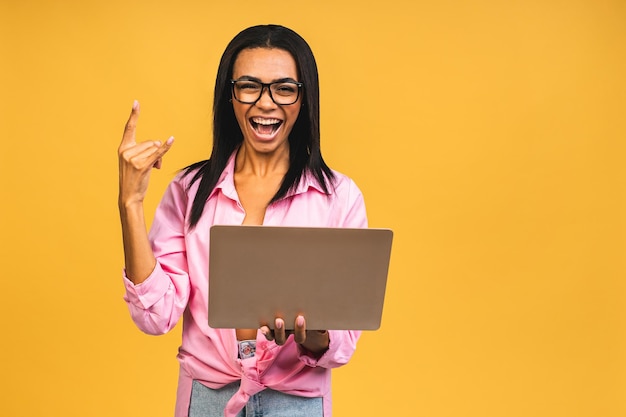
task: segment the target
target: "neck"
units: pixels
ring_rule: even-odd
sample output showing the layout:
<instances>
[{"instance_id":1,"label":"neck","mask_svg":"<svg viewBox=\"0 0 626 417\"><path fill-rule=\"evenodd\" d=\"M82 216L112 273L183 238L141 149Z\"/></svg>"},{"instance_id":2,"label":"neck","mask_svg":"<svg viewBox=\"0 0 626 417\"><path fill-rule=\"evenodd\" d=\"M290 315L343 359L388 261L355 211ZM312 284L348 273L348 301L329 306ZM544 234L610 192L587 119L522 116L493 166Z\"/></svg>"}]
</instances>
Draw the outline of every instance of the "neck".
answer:
<instances>
[{"instance_id":1,"label":"neck","mask_svg":"<svg viewBox=\"0 0 626 417\"><path fill-rule=\"evenodd\" d=\"M284 176L287 172L289 168L289 147L287 146L276 150L270 153L261 153L254 150L247 146L244 142L239 149L235 161L235 172L242 174L253 175L259 177L273 176L278 174Z\"/></svg>"}]
</instances>

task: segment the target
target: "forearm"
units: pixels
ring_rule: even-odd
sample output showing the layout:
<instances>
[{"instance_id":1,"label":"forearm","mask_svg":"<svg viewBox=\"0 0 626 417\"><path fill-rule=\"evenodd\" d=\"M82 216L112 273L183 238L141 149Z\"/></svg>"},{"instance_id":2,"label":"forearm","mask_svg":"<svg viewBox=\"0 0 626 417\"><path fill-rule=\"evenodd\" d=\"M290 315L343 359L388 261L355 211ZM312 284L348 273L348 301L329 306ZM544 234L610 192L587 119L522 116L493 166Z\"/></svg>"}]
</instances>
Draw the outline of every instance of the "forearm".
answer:
<instances>
[{"instance_id":1,"label":"forearm","mask_svg":"<svg viewBox=\"0 0 626 417\"><path fill-rule=\"evenodd\" d=\"M122 231L125 261L126 275L134 284L138 284L144 281L151 274L154 269L156 262L148 237L144 215L143 205L141 202L127 203L120 201L119 208Z\"/></svg>"},{"instance_id":2,"label":"forearm","mask_svg":"<svg viewBox=\"0 0 626 417\"><path fill-rule=\"evenodd\" d=\"M157 231L152 234L146 233L146 226L141 202L134 204L120 204L120 215L122 226L126 267L124 283L126 290L125 298L133 320L141 330L149 334L162 334L172 329L180 318L189 300L190 286L184 239L182 233L175 233L172 226L178 217L171 215L164 215L164 211L172 214L167 208L172 201L170 187L157 209L152 226Z\"/></svg>"}]
</instances>

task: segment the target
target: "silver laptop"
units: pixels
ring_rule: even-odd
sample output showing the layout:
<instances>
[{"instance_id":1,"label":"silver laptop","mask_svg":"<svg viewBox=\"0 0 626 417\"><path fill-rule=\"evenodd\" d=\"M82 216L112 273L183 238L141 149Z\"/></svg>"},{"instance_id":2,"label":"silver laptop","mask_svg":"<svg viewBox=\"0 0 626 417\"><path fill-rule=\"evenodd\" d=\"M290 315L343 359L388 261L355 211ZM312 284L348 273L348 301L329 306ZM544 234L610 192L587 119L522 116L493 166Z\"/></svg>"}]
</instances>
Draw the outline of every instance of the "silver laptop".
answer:
<instances>
[{"instance_id":1,"label":"silver laptop","mask_svg":"<svg viewBox=\"0 0 626 417\"><path fill-rule=\"evenodd\" d=\"M375 330L380 328L390 258L393 233L388 229L364 229L254 226L231 226L215 225L210 231L209 282L209 325L213 328L259 328L263 323L273 327L275 317L283 317L287 329L293 329L296 315L305 315L308 330Z\"/></svg>"}]
</instances>

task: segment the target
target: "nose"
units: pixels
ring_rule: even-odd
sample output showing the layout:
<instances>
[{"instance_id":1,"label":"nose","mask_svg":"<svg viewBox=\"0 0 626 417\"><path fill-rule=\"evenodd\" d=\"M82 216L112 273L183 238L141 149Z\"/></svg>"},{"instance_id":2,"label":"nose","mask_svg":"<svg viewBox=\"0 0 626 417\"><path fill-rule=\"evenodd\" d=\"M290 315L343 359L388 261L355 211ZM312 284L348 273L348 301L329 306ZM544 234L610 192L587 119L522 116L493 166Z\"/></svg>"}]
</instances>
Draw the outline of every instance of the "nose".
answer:
<instances>
[{"instance_id":1,"label":"nose","mask_svg":"<svg viewBox=\"0 0 626 417\"><path fill-rule=\"evenodd\" d=\"M262 87L261 95L258 100L257 99L256 105L260 107L272 107L276 106L271 95L270 87L266 85Z\"/></svg>"}]
</instances>

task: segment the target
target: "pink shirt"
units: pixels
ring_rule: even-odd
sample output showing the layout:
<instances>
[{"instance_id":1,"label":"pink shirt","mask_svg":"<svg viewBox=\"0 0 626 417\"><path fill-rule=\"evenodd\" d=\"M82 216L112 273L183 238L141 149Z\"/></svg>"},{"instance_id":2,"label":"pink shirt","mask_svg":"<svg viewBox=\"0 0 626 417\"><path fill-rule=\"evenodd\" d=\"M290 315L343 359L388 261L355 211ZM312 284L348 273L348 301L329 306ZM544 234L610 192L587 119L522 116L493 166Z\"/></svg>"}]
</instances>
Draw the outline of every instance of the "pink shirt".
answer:
<instances>
[{"instance_id":1,"label":"pink shirt","mask_svg":"<svg viewBox=\"0 0 626 417\"><path fill-rule=\"evenodd\" d=\"M125 277L125 298L133 320L140 329L149 334L163 334L172 329L183 315L182 345L179 350L180 373L175 417L187 417L193 379L211 388L216 389L241 379L240 388L227 405L225 416L233 416L244 407L250 396L267 387L284 393L308 397L323 397L324 416L331 416L330 369L347 363L354 352L360 331L329 331L330 345L322 357L316 359L299 348L291 336L282 347L268 341L258 331L256 355L251 359L238 360L238 346L234 329L213 329L208 326L208 275L209 229L213 224L234 225L242 224L245 215L234 185L234 153L207 202L201 219L193 230L189 230L187 220L199 182L187 190L191 176L178 175L169 186L156 212L149 236L157 263L151 275L142 283L135 285ZM308 176L303 179L295 191L267 208L264 220L264 226L306 226L367 228L366 212L361 192L350 178L335 172L336 182L330 196L325 195L315 180ZM310 262L324 262L320 258Z\"/></svg>"}]
</instances>

